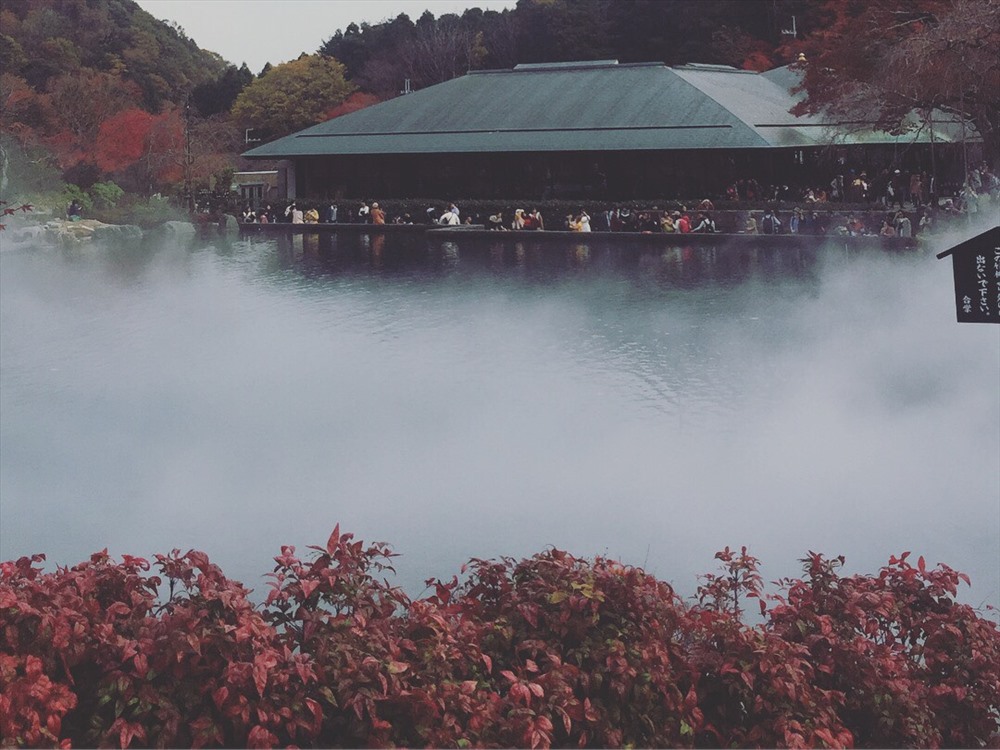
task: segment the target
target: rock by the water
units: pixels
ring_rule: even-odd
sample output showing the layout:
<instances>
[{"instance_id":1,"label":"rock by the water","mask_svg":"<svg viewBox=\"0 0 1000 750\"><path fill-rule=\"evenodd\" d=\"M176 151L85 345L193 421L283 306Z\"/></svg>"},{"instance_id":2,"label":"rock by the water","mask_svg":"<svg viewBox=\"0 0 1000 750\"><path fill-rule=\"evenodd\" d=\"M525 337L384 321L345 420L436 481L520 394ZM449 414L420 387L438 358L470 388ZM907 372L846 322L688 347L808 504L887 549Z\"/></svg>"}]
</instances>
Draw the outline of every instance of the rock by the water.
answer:
<instances>
[{"instance_id":1,"label":"rock by the water","mask_svg":"<svg viewBox=\"0 0 1000 750\"><path fill-rule=\"evenodd\" d=\"M93 239L104 242L112 242L118 244L132 243L141 241L143 236L143 232L141 228L135 225L103 225L95 228L93 234Z\"/></svg>"},{"instance_id":2,"label":"rock by the water","mask_svg":"<svg viewBox=\"0 0 1000 750\"><path fill-rule=\"evenodd\" d=\"M8 228L6 232L10 240L15 243L44 242L47 240L47 229L43 226L39 224L32 224L15 228Z\"/></svg>"},{"instance_id":3,"label":"rock by the water","mask_svg":"<svg viewBox=\"0 0 1000 750\"><path fill-rule=\"evenodd\" d=\"M11 234L11 238L17 242L34 243L71 248L94 244L95 239L101 243L114 243L118 244L140 242L143 236L142 228L134 225L113 225L90 219L72 221L61 219L52 219L42 223L38 223L16 228Z\"/></svg>"},{"instance_id":4,"label":"rock by the water","mask_svg":"<svg viewBox=\"0 0 1000 750\"><path fill-rule=\"evenodd\" d=\"M68 247L72 247L92 241L94 233L98 226L105 226L99 221L87 219L75 221L60 220L56 219L45 223L46 237L51 243Z\"/></svg>"},{"instance_id":5,"label":"rock by the water","mask_svg":"<svg viewBox=\"0 0 1000 750\"><path fill-rule=\"evenodd\" d=\"M193 239L196 235L196 228L192 223L180 221L166 221L155 230L157 234L178 240L188 240Z\"/></svg>"}]
</instances>

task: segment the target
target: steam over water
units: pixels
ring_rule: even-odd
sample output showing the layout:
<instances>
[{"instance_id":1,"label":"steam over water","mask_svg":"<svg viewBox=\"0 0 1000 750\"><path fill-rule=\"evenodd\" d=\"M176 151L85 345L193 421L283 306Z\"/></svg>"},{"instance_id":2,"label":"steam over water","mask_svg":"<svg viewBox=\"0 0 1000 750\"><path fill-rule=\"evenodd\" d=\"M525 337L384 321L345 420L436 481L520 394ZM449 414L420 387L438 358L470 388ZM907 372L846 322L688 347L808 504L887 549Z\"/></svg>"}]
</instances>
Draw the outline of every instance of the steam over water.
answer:
<instances>
[{"instance_id":1,"label":"steam over water","mask_svg":"<svg viewBox=\"0 0 1000 750\"><path fill-rule=\"evenodd\" d=\"M260 591L281 544L322 544L335 523L369 541L386 540L400 553L396 582L418 595L426 577L450 578L469 557L526 556L553 545L581 556L604 554L641 566L690 595L719 548L746 544L762 561L766 580L796 574L807 550L846 555L848 572L872 572L905 549L971 574L970 604L1000 602L1000 326L956 324L950 263L925 252L910 255L774 252L664 250L660 248L454 243L354 236L338 238L248 239L192 247L0 252L0 559L45 551L50 564L74 564L106 546L115 556L203 548L227 574Z\"/></svg>"}]
</instances>

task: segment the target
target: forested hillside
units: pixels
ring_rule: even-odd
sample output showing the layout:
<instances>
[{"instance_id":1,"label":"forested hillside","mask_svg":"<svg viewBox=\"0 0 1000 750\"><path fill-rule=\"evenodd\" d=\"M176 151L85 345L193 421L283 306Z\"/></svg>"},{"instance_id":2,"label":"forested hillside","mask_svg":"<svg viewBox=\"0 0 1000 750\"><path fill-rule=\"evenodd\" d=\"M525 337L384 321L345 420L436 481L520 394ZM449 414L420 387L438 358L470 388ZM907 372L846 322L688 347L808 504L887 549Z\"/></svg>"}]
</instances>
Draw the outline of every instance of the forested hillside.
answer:
<instances>
[{"instance_id":1,"label":"forested hillside","mask_svg":"<svg viewBox=\"0 0 1000 750\"><path fill-rule=\"evenodd\" d=\"M213 53L202 50L180 30L155 19L130 0L104 0L97 2L82 0L5 0L0 18L0 59L4 72L21 78L38 92L59 90L68 78L81 74L108 76L117 83L130 83L136 87L140 103L151 112L159 111L167 101L177 103L191 86L211 79L225 68L225 62Z\"/></svg>"},{"instance_id":2,"label":"forested hillside","mask_svg":"<svg viewBox=\"0 0 1000 750\"><path fill-rule=\"evenodd\" d=\"M57 177L86 188L102 179L113 178L128 190L148 194L179 182L183 175L185 114L199 120L223 112L226 119L235 94L253 78L249 71L239 71L217 55L200 49L182 30L155 19L130 0L5 0L0 13L0 119L8 179L26 181L28 188L41 188ZM198 139L200 153L191 161L202 179L230 158L238 143L215 137ZM195 112L184 112L190 94ZM206 134L218 128L202 126Z\"/></svg>"},{"instance_id":3,"label":"forested hillside","mask_svg":"<svg viewBox=\"0 0 1000 750\"><path fill-rule=\"evenodd\" d=\"M460 15L448 14L436 19L428 12L413 21L403 13L381 24L352 24L330 37L319 51L343 62L349 77L365 90L385 96L396 94L406 77L417 88L440 82L471 69L508 68L519 63L611 59L627 62L654 61L672 65L690 62L716 63L763 70L782 62L776 50L782 44L782 28L791 26L794 15L800 28L815 27L822 19L820 4L798 0L722 0L716 3L680 0L520 0L514 9L497 12L470 8Z\"/></svg>"}]
</instances>

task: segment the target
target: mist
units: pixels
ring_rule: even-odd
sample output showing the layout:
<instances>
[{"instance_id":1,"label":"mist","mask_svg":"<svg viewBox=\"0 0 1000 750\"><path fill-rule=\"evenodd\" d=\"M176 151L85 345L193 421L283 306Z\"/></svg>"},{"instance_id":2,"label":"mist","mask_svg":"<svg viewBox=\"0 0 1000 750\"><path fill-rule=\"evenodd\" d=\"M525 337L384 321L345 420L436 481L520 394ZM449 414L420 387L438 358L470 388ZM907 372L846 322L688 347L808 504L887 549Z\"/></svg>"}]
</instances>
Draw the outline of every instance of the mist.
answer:
<instances>
[{"instance_id":1,"label":"mist","mask_svg":"<svg viewBox=\"0 0 1000 750\"><path fill-rule=\"evenodd\" d=\"M468 248L451 248L444 263L393 268L309 263L269 242L243 240L231 244L62 253L31 248L0 254L0 552L3 559L44 551L51 565L77 563L99 549L146 556L175 549L203 549L226 573L260 592L282 544L322 544L335 524L368 541L388 541L398 553L396 582L416 596L428 577L450 578L470 557L527 556L553 545L581 556L606 555L641 566L689 596L721 547L746 545L762 561L765 580L797 574L808 550L847 557L847 572L875 572L893 555L909 550L968 573L974 585L962 597L972 605L1000 603L1000 326L956 324L950 263L931 254L831 256L799 270L750 270L736 279L709 274L678 284L667 252L626 268L550 263L541 265L472 263Z\"/></svg>"}]
</instances>

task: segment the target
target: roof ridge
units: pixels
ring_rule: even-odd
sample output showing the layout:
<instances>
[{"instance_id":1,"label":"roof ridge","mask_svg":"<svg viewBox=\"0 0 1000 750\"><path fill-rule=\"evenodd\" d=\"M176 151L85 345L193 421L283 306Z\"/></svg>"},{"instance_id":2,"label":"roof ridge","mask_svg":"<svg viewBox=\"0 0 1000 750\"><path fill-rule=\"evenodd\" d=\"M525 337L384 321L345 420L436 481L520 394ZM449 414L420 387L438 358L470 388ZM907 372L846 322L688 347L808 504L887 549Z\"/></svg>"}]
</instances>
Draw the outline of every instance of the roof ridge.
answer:
<instances>
[{"instance_id":1,"label":"roof ridge","mask_svg":"<svg viewBox=\"0 0 1000 750\"><path fill-rule=\"evenodd\" d=\"M608 59L604 60L560 61L547 62L525 63L520 63L514 66L513 71L542 70L561 70L581 68L597 68L618 66L620 62L616 59Z\"/></svg>"},{"instance_id":2,"label":"roof ridge","mask_svg":"<svg viewBox=\"0 0 1000 750\"><path fill-rule=\"evenodd\" d=\"M585 70L612 70L655 67L670 68L666 63L653 61L622 63L614 61L591 61L556 63L531 63L519 64L512 68L468 70L465 75L512 74L558 72Z\"/></svg>"}]
</instances>

